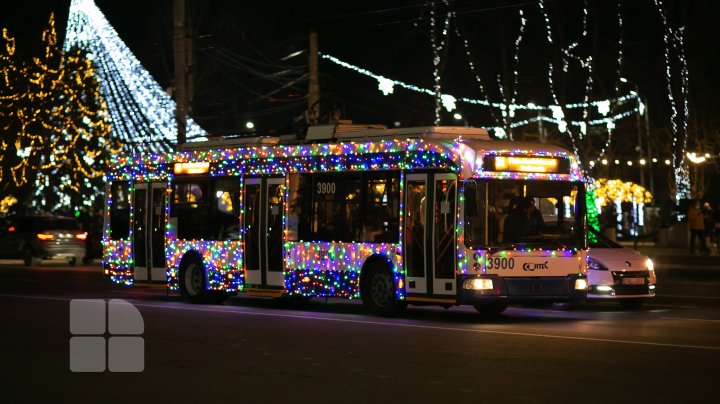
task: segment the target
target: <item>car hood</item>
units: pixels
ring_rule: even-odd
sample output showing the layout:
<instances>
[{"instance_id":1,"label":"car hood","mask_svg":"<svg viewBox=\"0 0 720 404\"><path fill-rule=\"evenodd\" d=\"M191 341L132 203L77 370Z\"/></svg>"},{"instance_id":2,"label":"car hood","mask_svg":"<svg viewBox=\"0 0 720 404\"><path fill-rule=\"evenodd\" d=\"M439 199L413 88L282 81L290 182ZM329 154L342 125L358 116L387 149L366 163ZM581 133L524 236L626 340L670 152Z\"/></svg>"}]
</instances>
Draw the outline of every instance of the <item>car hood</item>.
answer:
<instances>
[{"instance_id":1,"label":"car hood","mask_svg":"<svg viewBox=\"0 0 720 404\"><path fill-rule=\"evenodd\" d=\"M647 269L646 262L648 257L630 248L591 248L589 251L589 256L601 262L611 270L618 271L639 271Z\"/></svg>"}]
</instances>

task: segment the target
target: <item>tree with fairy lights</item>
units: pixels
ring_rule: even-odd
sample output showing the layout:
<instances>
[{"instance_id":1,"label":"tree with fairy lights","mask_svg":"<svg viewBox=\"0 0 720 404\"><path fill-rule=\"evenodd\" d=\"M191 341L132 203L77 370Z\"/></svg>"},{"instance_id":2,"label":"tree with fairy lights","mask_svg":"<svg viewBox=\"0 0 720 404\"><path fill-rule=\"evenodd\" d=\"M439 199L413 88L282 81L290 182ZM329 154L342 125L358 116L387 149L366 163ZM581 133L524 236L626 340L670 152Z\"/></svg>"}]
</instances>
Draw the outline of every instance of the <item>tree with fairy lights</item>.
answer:
<instances>
[{"instance_id":1,"label":"tree with fairy lights","mask_svg":"<svg viewBox=\"0 0 720 404\"><path fill-rule=\"evenodd\" d=\"M104 165L109 154L119 151L118 145L110 137L110 125L105 102L99 91L100 86L91 61L84 52L76 49L63 53L58 47L54 19L51 14L48 29L43 32L44 54L35 58L21 70L26 81L19 85L26 89L19 100L15 117L18 125L13 148L19 160L10 168L15 188L33 190L31 199L27 205L37 210L51 211L68 210L91 204L95 196L102 194Z\"/></svg>"},{"instance_id":2,"label":"tree with fairy lights","mask_svg":"<svg viewBox=\"0 0 720 404\"><path fill-rule=\"evenodd\" d=\"M15 142L19 127L17 117L18 102L24 93L19 87L21 83L22 73L16 66L15 57L15 40L9 35L7 30L3 28L0 43L0 133L3 133L0 137L0 185L0 199L11 198L15 190L10 179L11 167L19 162L15 151Z\"/></svg>"}]
</instances>

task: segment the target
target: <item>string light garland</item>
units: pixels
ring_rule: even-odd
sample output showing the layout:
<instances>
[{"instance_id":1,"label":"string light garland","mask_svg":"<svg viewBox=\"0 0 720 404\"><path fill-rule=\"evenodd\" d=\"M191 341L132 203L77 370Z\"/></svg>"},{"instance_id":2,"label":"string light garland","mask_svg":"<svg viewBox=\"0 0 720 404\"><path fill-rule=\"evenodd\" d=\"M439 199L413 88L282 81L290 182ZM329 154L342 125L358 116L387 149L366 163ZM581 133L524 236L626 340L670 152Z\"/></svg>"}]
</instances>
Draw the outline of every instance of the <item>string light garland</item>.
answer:
<instances>
[{"instance_id":1,"label":"string light garland","mask_svg":"<svg viewBox=\"0 0 720 404\"><path fill-rule=\"evenodd\" d=\"M175 103L165 91L156 82L120 38L93 0L71 0L64 50L68 50L73 47L78 47L89 53L97 66L102 85L101 91L107 102L114 137L121 140L131 152L142 152L147 151L155 153L167 151L173 148L176 142L177 128L175 117ZM205 131L188 116L187 121L187 136L189 140L204 140Z\"/></svg>"},{"instance_id":2,"label":"string light garland","mask_svg":"<svg viewBox=\"0 0 720 404\"><path fill-rule=\"evenodd\" d=\"M638 96L634 91L620 97L589 102L581 102L564 104L561 108L568 109L594 108L602 118L588 120L587 125L596 125L605 126L618 120L623 119L637 112L637 107L611 116L607 116L608 110L603 106L616 105L626 105L628 100L636 100ZM392 94L394 86L421 93L434 96L434 90L420 87L397 80L391 79L374 73L364 68L351 64L326 53L320 53L320 57L333 63L377 80L379 84L379 88L384 95ZM560 107L556 105L544 106L532 103L524 104L509 104L489 102L485 99L476 99L465 97L458 97L443 93L444 99L492 108L497 111L519 110L534 111L547 111L552 114ZM521 121L517 121L510 124L511 128L523 126L541 119L546 122L558 124L558 118L542 117L540 118L531 118ZM565 124L581 127L587 123L581 121L570 121ZM451 102L442 104L449 112L453 110Z\"/></svg>"}]
</instances>

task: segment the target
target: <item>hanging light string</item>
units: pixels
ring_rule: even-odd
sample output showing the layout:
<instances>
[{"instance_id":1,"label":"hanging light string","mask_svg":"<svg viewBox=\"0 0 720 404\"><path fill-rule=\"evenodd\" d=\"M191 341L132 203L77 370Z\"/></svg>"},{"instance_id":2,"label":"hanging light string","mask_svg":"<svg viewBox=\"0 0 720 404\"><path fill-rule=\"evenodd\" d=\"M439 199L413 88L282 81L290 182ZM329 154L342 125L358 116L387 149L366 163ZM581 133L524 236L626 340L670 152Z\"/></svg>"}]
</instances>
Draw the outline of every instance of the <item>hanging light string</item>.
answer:
<instances>
[{"instance_id":1,"label":"hanging light string","mask_svg":"<svg viewBox=\"0 0 720 404\"><path fill-rule=\"evenodd\" d=\"M474 77L478 85L483 101L481 105L488 106L492 106L482 80L479 74L476 70L472 55L471 55L469 43L467 39L461 35L459 28L459 20L456 18L453 25L456 36L462 41L469 66ZM490 109L490 113L496 126L500 126L500 123L494 109Z\"/></svg>"},{"instance_id":2,"label":"hanging light string","mask_svg":"<svg viewBox=\"0 0 720 404\"><path fill-rule=\"evenodd\" d=\"M382 76L366 69L352 64L325 53L319 53L320 57L335 64L372 78L378 81L378 89L385 95L393 94L395 86L408 90L434 96L435 92L431 89L424 88ZM635 112L637 108L624 113L611 116L607 116L610 105L624 105L629 100L634 100L638 97L634 91L620 97L593 101L588 103L582 102L564 104L563 108L569 110L588 107L595 108L599 114L607 117L588 121L588 124L598 125L605 124L609 121L625 118ZM441 94L447 99L454 99L460 102L491 108L502 111L507 108L506 104L489 101L485 99L476 99L465 97L457 97L447 94ZM538 110L551 111L558 106L553 105L547 106L530 104L511 104L510 106L515 110L538 111ZM581 121L572 121L568 124L580 126ZM554 120L544 117L543 121L556 123ZM536 122L538 118L531 118L528 122ZM449 105L444 105L447 110ZM514 123L512 127L518 127Z\"/></svg>"},{"instance_id":3,"label":"hanging light string","mask_svg":"<svg viewBox=\"0 0 720 404\"><path fill-rule=\"evenodd\" d=\"M441 61L441 54L444 48L449 41L449 26L452 14L449 10L446 14L444 25L442 32L442 38L438 44L436 29L436 17L435 2L430 2L430 33L431 45L433 52L433 75L434 81L435 109L435 125L440 125L440 113L443 102L443 95L441 89L441 78L439 72L439 68ZM443 3L448 6L447 0L444 0ZM449 100L445 102L454 102Z\"/></svg>"}]
</instances>

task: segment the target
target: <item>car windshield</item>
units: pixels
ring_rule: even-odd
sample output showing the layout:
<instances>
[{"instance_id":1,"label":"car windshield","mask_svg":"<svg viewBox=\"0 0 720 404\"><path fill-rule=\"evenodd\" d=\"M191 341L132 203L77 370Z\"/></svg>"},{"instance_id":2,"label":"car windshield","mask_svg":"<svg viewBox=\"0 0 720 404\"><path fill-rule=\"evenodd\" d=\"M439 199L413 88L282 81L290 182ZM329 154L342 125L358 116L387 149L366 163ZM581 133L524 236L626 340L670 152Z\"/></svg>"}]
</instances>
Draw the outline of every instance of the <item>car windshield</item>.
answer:
<instances>
[{"instance_id":1,"label":"car windshield","mask_svg":"<svg viewBox=\"0 0 720 404\"><path fill-rule=\"evenodd\" d=\"M566 248L585 248L584 233L585 201L584 184L576 182L496 179L498 180L468 180L465 184L465 242L468 247L533 248L561 249Z\"/></svg>"},{"instance_id":2,"label":"car windshield","mask_svg":"<svg viewBox=\"0 0 720 404\"><path fill-rule=\"evenodd\" d=\"M623 246L613 241L604 235L588 225L588 243L589 247L594 248L623 248Z\"/></svg>"}]
</instances>

